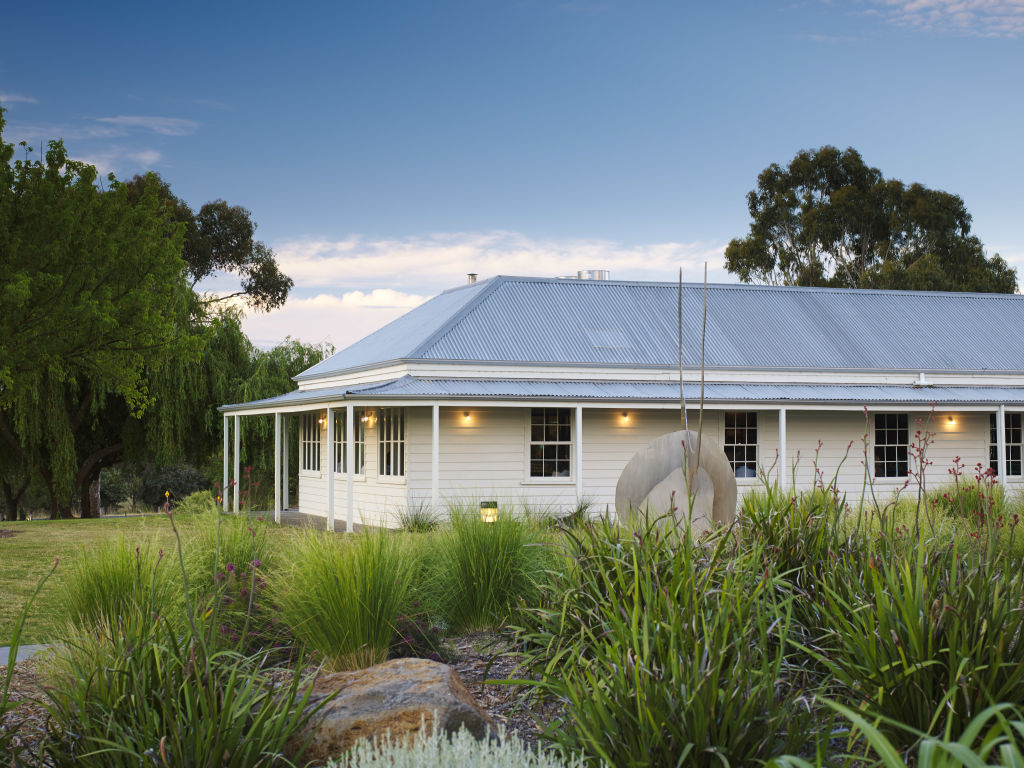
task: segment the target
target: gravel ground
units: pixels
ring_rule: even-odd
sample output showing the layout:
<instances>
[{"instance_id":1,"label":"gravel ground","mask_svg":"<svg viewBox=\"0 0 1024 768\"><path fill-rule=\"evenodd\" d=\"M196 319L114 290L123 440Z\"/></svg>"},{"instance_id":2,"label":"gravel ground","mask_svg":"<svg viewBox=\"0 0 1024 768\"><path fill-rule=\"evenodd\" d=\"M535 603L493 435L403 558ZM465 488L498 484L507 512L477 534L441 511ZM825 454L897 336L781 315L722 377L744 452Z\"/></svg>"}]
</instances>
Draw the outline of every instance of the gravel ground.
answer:
<instances>
[{"instance_id":1,"label":"gravel ground","mask_svg":"<svg viewBox=\"0 0 1024 768\"><path fill-rule=\"evenodd\" d=\"M519 678L515 656L504 655L508 648L498 637L487 633L473 634L449 639L448 644L457 659L449 664L459 675L480 706L500 725L531 747L536 747L543 728L561 714L556 705L542 703L526 695L529 691L527 687L483 682ZM14 730L16 744L26 748L30 755L35 753L42 739L47 718L46 711L37 701L42 696L41 661L35 658L16 663L10 690L10 699L21 704L4 718L0 727ZM0 665L0 681L6 673L6 668Z\"/></svg>"}]
</instances>

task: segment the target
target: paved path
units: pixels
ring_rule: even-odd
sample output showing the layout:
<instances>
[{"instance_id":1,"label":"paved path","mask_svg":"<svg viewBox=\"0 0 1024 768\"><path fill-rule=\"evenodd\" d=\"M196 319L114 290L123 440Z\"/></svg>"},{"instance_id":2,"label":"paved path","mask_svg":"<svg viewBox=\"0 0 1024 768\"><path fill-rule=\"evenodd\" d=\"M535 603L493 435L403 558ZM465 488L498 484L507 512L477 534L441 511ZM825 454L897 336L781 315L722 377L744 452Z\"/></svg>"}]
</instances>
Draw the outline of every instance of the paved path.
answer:
<instances>
[{"instance_id":1,"label":"paved path","mask_svg":"<svg viewBox=\"0 0 1024 768\"><path fill-rule=\"evenodd\" d=\"M37 653L45 649L47 645L20 645L17 652L16 661L22 661L30 658ZM10 651L9 646L0 646L0 666L5 666L8 662Z\"/></svg>"}]
</instances>

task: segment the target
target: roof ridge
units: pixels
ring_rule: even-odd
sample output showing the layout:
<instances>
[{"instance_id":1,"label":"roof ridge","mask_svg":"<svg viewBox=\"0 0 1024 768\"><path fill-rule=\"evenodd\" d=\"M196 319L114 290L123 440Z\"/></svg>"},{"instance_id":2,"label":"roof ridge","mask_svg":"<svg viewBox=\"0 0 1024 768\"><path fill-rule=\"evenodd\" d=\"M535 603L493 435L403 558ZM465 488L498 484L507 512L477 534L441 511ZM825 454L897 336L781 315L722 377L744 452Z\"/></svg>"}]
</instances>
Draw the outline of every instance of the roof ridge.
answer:
<instances>
[{"instance_id":1,"label":"roof ridge","mask_svg":"<svg viewBox=\"0 0 1024 768\"><path fill-rule=\"evenodd\" d=\"M507 276L498 275L483 282L483 287L476 296L471 299L429 336L406 355L404 359L416 359L447 334L496 289L500 285L508 280ZM480 286L482 283L477 283L467 287Z\"/></svg>"}]
</instances>

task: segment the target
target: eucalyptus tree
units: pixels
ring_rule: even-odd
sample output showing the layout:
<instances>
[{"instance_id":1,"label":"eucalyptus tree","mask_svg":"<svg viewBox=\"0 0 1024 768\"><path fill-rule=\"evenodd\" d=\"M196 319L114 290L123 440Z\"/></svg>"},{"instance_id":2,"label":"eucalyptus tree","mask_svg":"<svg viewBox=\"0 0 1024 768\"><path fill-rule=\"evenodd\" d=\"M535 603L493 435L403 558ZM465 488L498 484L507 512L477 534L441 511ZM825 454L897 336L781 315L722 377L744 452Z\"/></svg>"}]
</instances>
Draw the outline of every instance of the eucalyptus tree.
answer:
<instances>
[{"instance_id":1,"label":"eucalyptus tree","mask_svg":"<svg viewBox=\"0 0 1024 768\"><path fill-rule=\"evenodd\" d=\"M759 174L756 188L746 195L751 221L748 236L731 240L725 252L726 267L743 281L792 285L1013 293L1017 286L1015 271L997 254L987 257L980 239L971 233L971 218L962 199L950 193L883 177L881 170L866 165L857 150L827 146L798 153L786 168L774 163Z\"/></svg>"}]
</instances>

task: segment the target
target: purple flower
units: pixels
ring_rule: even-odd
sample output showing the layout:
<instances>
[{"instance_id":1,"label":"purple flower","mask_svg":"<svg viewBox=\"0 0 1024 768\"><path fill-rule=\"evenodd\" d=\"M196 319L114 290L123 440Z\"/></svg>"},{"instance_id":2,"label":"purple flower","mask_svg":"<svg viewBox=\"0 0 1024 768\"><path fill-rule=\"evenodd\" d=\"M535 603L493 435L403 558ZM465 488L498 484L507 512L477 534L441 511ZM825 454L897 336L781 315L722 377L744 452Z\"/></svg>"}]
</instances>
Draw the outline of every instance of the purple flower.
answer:
<instances>
[{"instance_id":1,"label":"purple flower","mask_svg":"<svg viewBox=\"0 0 1024 768\"><path fill-rule=\"evenodd\" d=\"M235 567L233 563L228 563L226 566L226 570L229 572L233 572L235 569Z\"/></svg>"},{"instance_id":2,"label":"purple flower","mask_svg":"<svg viewBox=\"0 0 1024 768\"><path fill-rule=\"evenodd\" d=\"M258 558L253 560L250 564L253 568L258 568L262 565L261 561Z\"/></svg>"}]
</instances>

